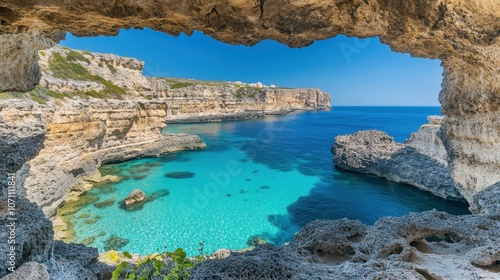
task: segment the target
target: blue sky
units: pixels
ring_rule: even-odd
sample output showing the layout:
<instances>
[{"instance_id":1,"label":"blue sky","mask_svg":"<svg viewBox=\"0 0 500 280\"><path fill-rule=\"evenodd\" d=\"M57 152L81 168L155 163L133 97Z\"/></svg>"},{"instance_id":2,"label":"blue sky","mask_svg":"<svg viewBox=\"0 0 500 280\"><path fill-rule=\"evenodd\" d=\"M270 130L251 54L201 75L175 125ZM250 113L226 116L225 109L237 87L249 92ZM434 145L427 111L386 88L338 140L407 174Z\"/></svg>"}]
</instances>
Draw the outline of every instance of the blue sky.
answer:
<instances>
[{"instance_id":1,"label":"blue sky","mask_svg":"<svg viewBox=\"0 0 500 280\"><path fill-rule=\"evenodd\" d=\"M195 32L192 36L182 35L175 37L148 29L140 30L121 30L120 35L113 37L96 37L78 38L68 34L66 39L61 45L77 49L108 53L138 58L145 61L144 75L153 76L177 77L210 80L254 82L259 81L267 85L273 84L285 87L310 87L319 88L332 94L332 105L344 105L439 106L437 98L440 90L442 70L439 60L413 58L408 55L392 52L388 46L381 44L377 37L363 40L341 36L316 42L308 47L297 49L269 40L263 41L252 47L226 44L215 40L199 32Z\"/></svg>"}]
</instances>

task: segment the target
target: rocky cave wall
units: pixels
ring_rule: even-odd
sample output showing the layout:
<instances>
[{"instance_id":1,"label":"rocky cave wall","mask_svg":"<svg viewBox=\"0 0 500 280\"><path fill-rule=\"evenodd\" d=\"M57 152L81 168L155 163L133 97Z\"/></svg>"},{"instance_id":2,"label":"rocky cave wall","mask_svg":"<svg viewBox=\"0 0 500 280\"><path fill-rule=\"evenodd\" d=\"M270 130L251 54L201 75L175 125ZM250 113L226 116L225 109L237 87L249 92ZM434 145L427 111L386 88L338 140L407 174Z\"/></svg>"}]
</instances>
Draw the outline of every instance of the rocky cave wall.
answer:
<instances>
[{"instance_id":1,"label":"rocky cave wall","mask_svg":"<svg viewBox=\"0 0 500 280\"><path fill-rule=\"evenodd\" d=\"M500 120L497 115L500 104L500 79L498 74L500 65L500 2L496 0L418 0L412 1L364 0L246 1L218 1L214 0L107 2L77 0L73 1L53 0L40 2L30 1L5 0L0 5L0 54L3 58L0 64L0 90L32 88L39 76L33 59L35 50L47 47L60 39L60 30L71 32L77 36L116 35L121 28L147 27L174 35L184 32L191 34L195 29L227 43L252 45L263 39L273 39L293 47L307 46L315 40L329 38L341 34L360 37L379 36L382 42L389 45L394 51L408 53L414 56L440 59L444 68L443 88L440 94L440 100L448 120L442 131L450 158L451 174L461 192L468 200L475 193L500 181Z\"/></svg>"}]
</instances>

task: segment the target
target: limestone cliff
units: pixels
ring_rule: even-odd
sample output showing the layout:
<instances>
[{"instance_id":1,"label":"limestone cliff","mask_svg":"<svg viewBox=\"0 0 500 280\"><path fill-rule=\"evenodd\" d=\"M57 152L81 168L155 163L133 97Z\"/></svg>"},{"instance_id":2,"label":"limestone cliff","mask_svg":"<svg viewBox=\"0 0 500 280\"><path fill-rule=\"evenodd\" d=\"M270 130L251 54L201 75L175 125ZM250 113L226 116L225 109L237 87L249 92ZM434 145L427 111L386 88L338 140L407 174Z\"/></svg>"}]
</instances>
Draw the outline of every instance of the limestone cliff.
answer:
<instances>
[{"instance_id":1,"label":"limestone cliff","mask_svg":"<svg viewBox=\"0 0 500 280\"><path fill-rule=\"evenodd\" d=\"M446 149L438 136L441 128L441 124L425 124L403 144L396 143L392 137L381 131L364 131L349 135L337 136L331 150L334 155L334 163L338 168L359 172L373 174L394 181L408 184L429 192L435 195L446 199L463 200L463 197L457 189L450 175L450 170L448 165Z\"/></svg>"},{"instance_id":2,"label":"limestone cliff","mask_svg":"<svg viewBox=\"0 0 500 280\"><path fill-rule=\"evenodd\" d=\"M208 81L200 81L188 79L179 79L146 77L141 74L145 63L136 59L107 54L101 54L72 50L65 48L56 47L39 52L42 75L41 83L38 89L38 93L60 98L71 95L120 98L125 94L144 99L162 101L167 105L167 121L172 122L199 121L210 121L226 119L234 119L258 117L267 114L283 114L298 110L327 110L331 108L330 101L330 95L318 89L294 89L256 86L240 83Z\"/></svg>"},{"instance_id":3,"label":"limestone cliff","mask_svg":"<svg viewBox=\"0 0 500 280\"><path fill-rule=\"evenodd\" d=\"M321 110L327 110L331 109L329 94L317 89L301 89L257 88L246 86L236 86L228 83L218 85L209 87L205 86L195 86L179 90L172 90L168 98L167 122L182 122L215 121L231 119L243 119L260 117L267 114L285 114L294 111Z\"/></svg>"}]
</instances>

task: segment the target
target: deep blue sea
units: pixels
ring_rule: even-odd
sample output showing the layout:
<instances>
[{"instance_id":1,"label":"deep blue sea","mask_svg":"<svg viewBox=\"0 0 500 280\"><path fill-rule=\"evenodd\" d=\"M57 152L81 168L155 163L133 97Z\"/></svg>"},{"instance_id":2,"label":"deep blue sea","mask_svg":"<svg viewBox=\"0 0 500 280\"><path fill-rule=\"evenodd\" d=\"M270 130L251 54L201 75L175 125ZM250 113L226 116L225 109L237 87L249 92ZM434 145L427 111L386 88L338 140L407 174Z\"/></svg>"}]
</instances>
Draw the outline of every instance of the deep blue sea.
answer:
<instances>
[{"instance_id":1,"label":"deep blue sea","mask_svg":"<svg viewBox=\"0 0 500 280\"><path fill-rule=\"evenodd\" d=\"M100 202L113 197L117 202L124 199L132 190L139 188L149 195L161 190L168 190L169 194L144 205L143 209L132 212L124 211L116 203L109 207L98 208L91 204L80 210L79 214L88 214L92 217L100 217L95 224L87 224L81 219L73 218L79 242L91 235L97 238L91 245L104 252L104 242L111 234L130 240L121 250L135 253L148 254L164 248L171 249L181 247L191 254L196 254L199 242L204 240L206 250L210 253L219 248L243 249L249 246L249 240L257 236L275 244L282 244L292 240L293 234L306 224L317 219L337 219L342 218L357 219L366 224L372 224L382 216L401 216L409 213L436 209L455 214L468 213L466 204L444 200L406 185L394 183L377 177L338 170L333 165L330 150L336 135L353 133L360 130L376 129L385 131L401 143L427 121L426 116L440 114L440 107L335 107L332 111L299 113L283 116L271 116L255 120L214 123L169 125L165 130L171 133L181 132L200 135L208 146L205 150L179 152L156 158L146 158L105 166L103 170L107 175L113 169L130 178L108 188L96 188L90 191L100 197Z\"/></svg>"}]
</instances>

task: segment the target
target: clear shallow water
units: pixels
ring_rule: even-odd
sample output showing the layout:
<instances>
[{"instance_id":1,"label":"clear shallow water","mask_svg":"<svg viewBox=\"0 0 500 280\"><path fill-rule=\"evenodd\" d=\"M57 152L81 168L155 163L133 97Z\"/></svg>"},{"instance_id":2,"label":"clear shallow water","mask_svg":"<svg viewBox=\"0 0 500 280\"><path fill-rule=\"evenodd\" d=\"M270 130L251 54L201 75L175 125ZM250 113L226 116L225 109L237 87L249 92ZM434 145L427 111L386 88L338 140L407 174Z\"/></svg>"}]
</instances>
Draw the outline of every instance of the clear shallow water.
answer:
<instances>
[{"instance_id":1,"label":"clear shallow water","mask_svg":"<svg viewBox=\"0 0 500 280\"><path fill-rule=\"evenodd\" d=\"M101 171L106 174L118 171L130 178L117 184L91 189L90 194L98 195L101 202L112 197L117 202L110 207L98 208L91 204L81 209L73 218L78 242L93 235L96 241L90 245L104 251L105 240L112 234L131 241L120 250L144 254L152 253L165 247L171 250L182 246L189 254L196 254L199 241L204 240L208 253L220 248L242 249L248 247L247 241L253 236L261 236L276 244L291 241L294 233L307 223L316 219L334 219L343 218L358 219L370 225L383 216L401 216L409 213L435 209L446 211L453 214L467 214L467 204L446 201L408 186L391 182L377 177L338 170L333 167L330 149L335 136L367 129L379 129L387 132L398 141L403 141L422 124L427 122L426 116L439 114L439 107L338 107L329 112L312 112L247 121L200 124L169 125L165 131L197 134L207 142L207 150L178 152L157 158L140 159L107 166ZM169 194L144 205L142 210L129 212L119 208L118 203L136 188L141 188L148 196L157 191L168 189ZM168 178L164 175L171 172L193 172L194 176L182 179ZM84 213L101 217L93 224L87 224L76 216ZM105 235L97 236L104 231Z\"/></svg>"}]
</instances>

